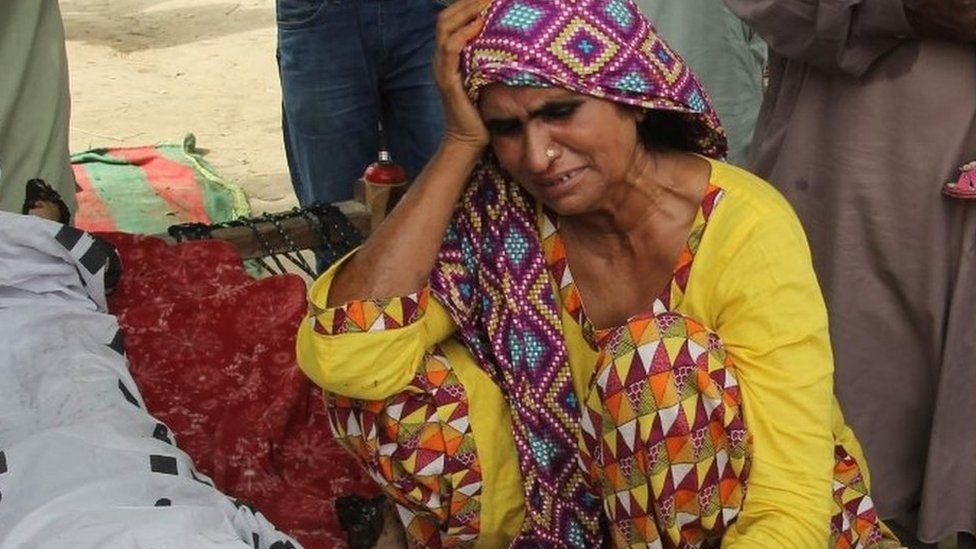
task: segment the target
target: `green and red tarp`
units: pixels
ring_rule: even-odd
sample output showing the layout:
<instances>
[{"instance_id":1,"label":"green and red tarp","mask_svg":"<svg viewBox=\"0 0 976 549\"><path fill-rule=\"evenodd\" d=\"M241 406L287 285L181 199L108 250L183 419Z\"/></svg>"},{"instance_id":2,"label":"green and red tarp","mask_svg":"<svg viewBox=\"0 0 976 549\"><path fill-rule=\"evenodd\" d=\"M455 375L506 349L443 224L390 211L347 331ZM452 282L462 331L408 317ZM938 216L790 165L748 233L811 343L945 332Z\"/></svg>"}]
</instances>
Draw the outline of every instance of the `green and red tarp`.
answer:
<instances>
[{"instance_id":1,"label":"green and red tarp","mask_svg":"<svg viewBox=\"0 0 976 549\"><path fill-rule=\"evenodd\" d=\"M240 187L225 180L217 174L196 149L194 136L190 134L179 144L94 149L72 155L72 166L79 189L75 222L78 227L90 231L117 231L141 234L165 233L170 225L190 222L215 223L250 215L250 209L245 195Z\"/></svg>"}]
</instances>

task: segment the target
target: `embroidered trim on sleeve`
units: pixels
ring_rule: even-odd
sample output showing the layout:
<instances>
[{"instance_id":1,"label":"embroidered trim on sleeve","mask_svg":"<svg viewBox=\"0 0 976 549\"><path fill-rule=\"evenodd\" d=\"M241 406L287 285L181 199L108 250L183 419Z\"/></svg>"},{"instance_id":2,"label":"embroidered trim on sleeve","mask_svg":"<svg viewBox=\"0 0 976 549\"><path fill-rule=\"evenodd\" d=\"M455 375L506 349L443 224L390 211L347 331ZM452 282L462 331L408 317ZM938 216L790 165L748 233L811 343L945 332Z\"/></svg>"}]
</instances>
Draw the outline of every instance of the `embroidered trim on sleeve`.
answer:
<instances>
[{"instance_id":1,"label":"embroidered trim on sleeve","mask_svg":"<svg viewBox=\"0 0 976 549\"><path fill-rule=\"evenodd\" d=\"M419 291L406 296L389 298L351 301L339 307L329 308L322 308L310 303L309 313L313 320L314 332L325 335L337 335L341 334L379 331L400 328L416 322L422 317L427 307L430 288L426 286Z\"/></svg>"}]
</instances>

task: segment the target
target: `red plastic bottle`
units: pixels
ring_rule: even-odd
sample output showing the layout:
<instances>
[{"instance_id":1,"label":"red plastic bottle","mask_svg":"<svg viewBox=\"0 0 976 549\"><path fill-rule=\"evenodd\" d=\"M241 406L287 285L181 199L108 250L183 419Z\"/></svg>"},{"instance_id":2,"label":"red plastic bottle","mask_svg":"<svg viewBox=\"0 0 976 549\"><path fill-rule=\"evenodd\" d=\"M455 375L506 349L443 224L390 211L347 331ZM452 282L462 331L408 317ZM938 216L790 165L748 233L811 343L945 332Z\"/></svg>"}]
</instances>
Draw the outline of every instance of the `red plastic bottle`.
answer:
<instances>
[{"instance_id":1,"label":"red plastic bottle","mask_svg":"<svg viewBox=\"0 0 976 549\"><path fill-rule=\"evenodd\" d=\"M367 167L364 172L362 178L366 184L390 186L398 186L403 185L406 181L406 173L403 167L393 162L390 153L386 150L380 149L378 156L378 160Z\"/></svg>"},{"instance_id":2,"label":"red plastic bottle","mask_svg":"<svg viewBox=\"0 0 976 549\"><path fill-rule=\"evenodd\" d=\"M361 179L363 184L365 203L370 212L371 220L371 230L375 230L400 199L404 191L407 180L406 173L403 167L393 162L390 153L384 149L380 149L377 162L370 164L365 170Z\"/></svg>"}]
</instances>

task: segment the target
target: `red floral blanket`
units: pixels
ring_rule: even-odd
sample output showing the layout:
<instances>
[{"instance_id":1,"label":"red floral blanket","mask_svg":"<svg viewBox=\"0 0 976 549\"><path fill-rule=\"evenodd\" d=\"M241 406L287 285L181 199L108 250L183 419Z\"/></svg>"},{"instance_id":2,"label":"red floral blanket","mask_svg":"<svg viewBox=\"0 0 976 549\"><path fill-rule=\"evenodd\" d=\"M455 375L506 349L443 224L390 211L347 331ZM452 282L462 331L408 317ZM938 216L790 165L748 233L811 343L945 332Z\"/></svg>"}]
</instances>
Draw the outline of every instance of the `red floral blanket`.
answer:
<instances>
[{"instance_id":1,"label":"red floral blanket","mask_svg":"<svg viewBox=\"0 0 976 549\"><path fill-rule=\"evenodd\" d=\"M309 549L346 547L334 508L335 497L352 494L377 495L378 489L331 437L320 392L298 369L294 353L296 328L306 313L305 283L297 276L277 276L256 280L247 275L233 249L222 241L197 241L171 246L155 238L105 232L100 235L116 245L122 258L123 276L109 301L110 309L119 319L131 370L150 412L176 432L178 445L192 457L198 469L212 478L222 491L253 506Z\"/></svg>"}]
</instances>

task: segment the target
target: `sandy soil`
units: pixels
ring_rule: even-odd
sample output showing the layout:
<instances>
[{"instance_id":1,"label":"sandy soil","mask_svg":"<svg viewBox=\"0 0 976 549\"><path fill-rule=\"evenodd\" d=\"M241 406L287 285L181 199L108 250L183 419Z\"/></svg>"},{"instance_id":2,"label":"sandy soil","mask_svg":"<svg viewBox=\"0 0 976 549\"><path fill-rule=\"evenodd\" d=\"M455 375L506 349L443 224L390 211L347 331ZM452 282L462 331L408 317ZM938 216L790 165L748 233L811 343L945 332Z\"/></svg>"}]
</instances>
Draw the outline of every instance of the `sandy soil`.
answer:
<instances>
[{"instance_id":1,"label":"sandy soil","mask_svg":"<svg viewBox=\"0 0 976 549\"><path fill-rule=\"evenodd\" d=\"M283 210L296 205L287 170L280 129L280 91L275 60L275 0L60 0L66 32L72 97L71 150L75 152L94 147L139 145L180 141L185 133L195 133L199 147L209 151L207 157L221 175L245 188L255 212Z\"/></svg>"}]
</instances>

